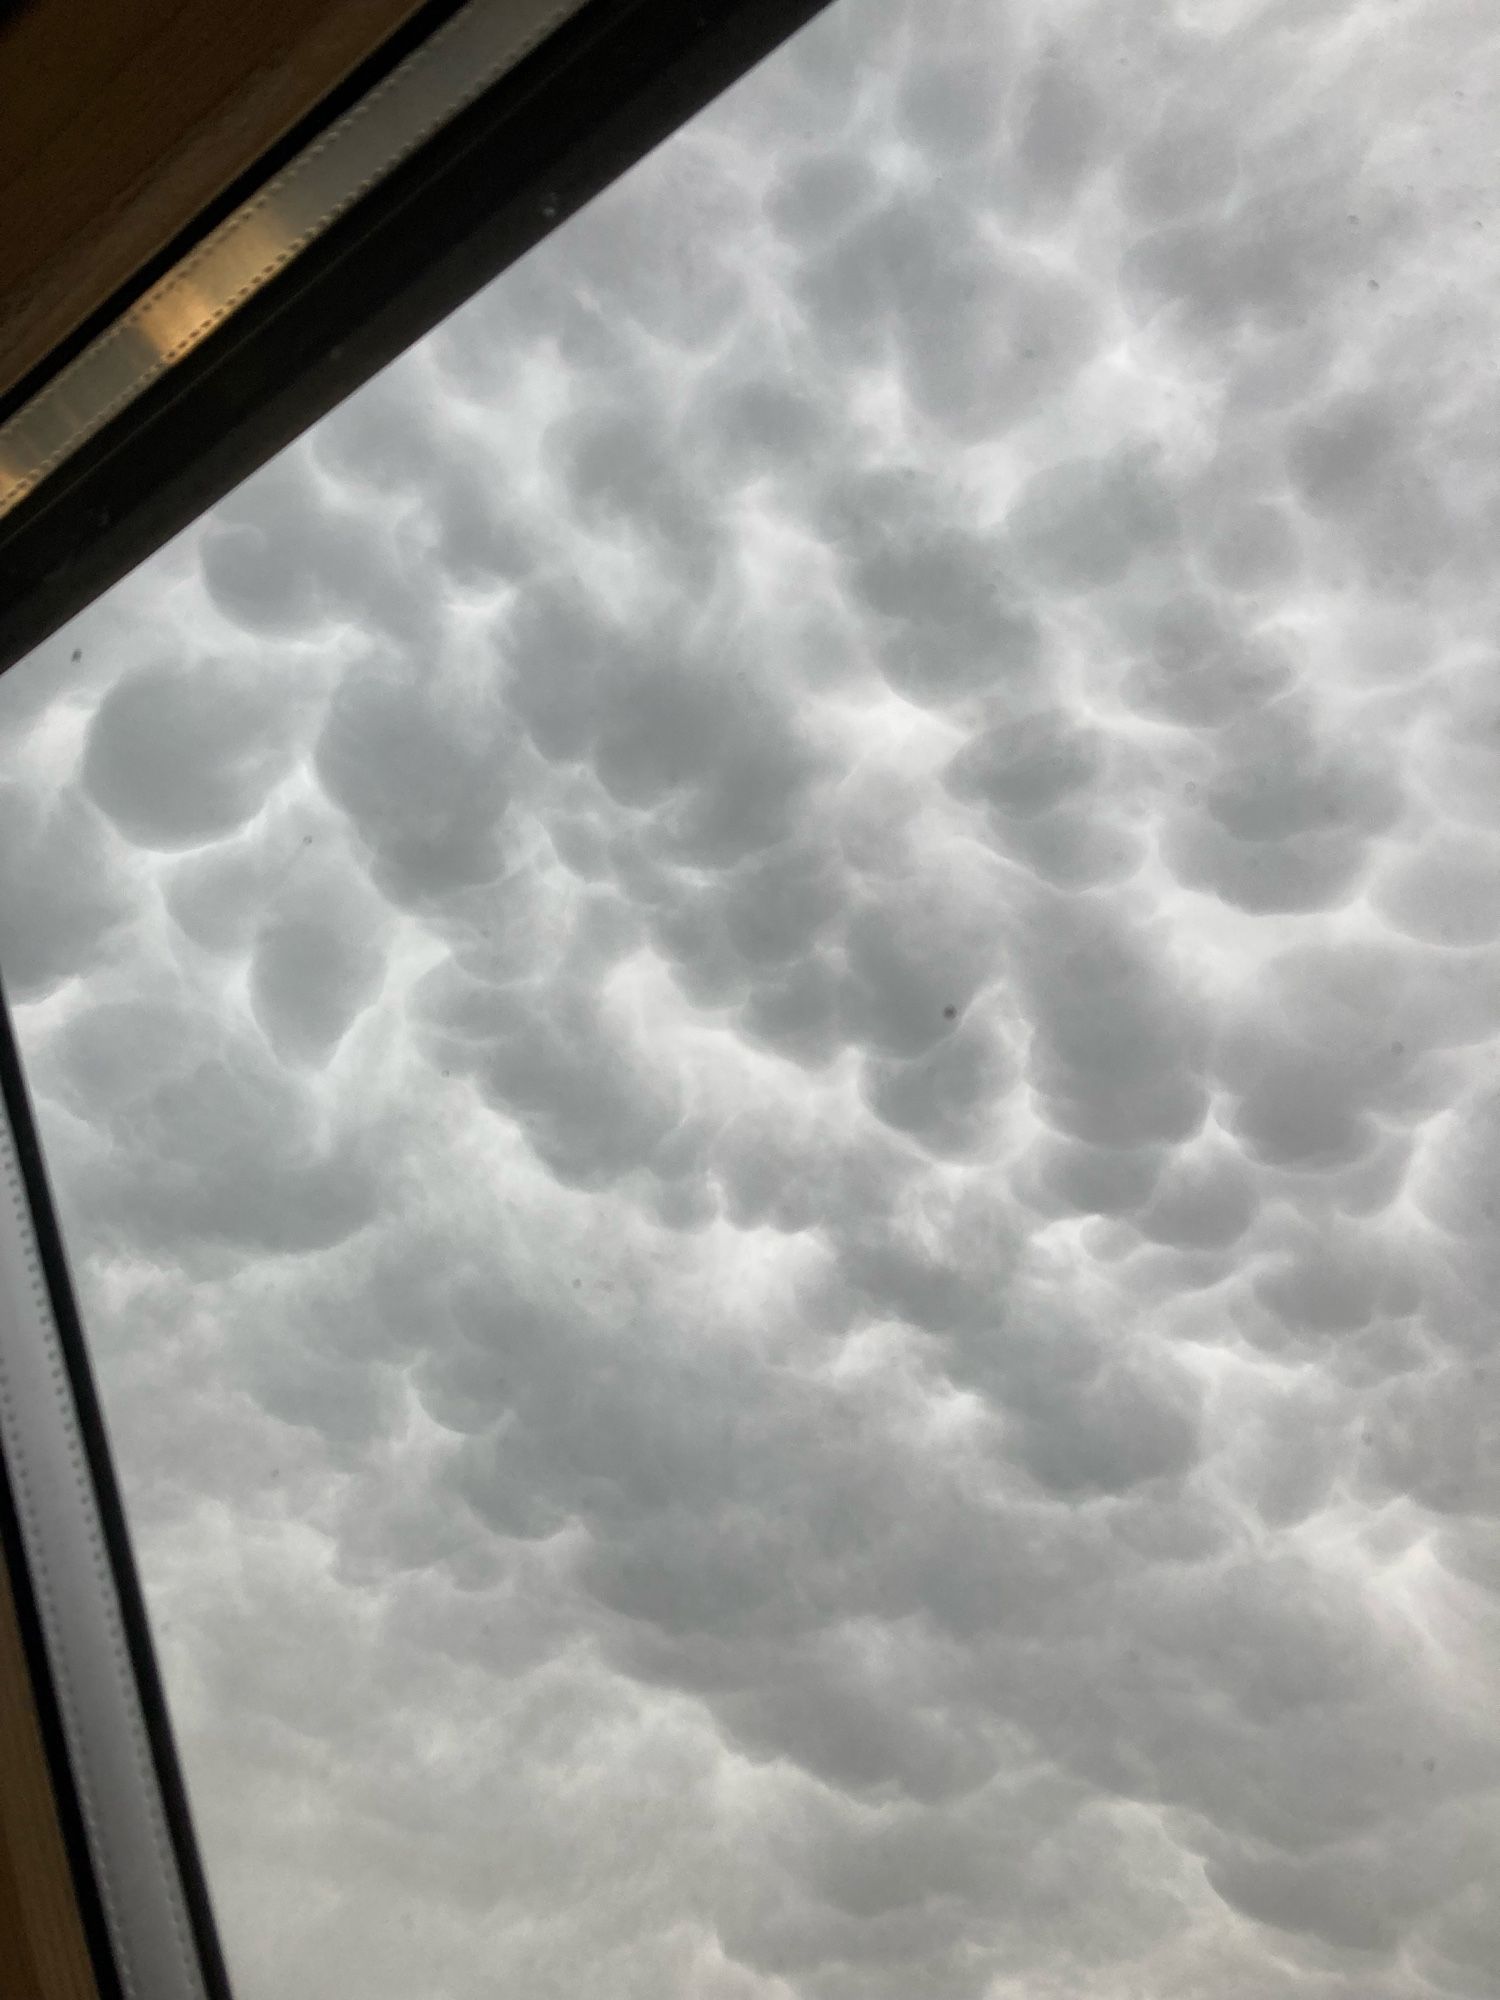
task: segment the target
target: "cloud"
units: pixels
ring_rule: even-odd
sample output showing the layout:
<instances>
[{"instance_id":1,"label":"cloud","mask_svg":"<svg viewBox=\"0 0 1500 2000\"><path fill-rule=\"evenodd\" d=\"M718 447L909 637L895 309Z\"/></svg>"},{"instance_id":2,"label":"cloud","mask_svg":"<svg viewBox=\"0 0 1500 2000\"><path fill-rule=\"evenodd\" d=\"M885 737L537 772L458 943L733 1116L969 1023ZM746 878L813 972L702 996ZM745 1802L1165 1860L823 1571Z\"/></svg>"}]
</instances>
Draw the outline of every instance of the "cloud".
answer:
<instances>
[{"instance_id":1,"label":"cloud","mask_svg":"<svg viewBox=\"0 0 1500 2000\"><path fill-rule=\"evenodd\" d=\"M4 975L10 998L23 1001L42 995L97 962L129 909L127 893L106 863L107 837L96 816L76 790L52 799L43 790L12 780L0 788L0 853L5 876Z\"/></svg>"},{"instance_id":2,"label":"cloud","mask_svg":"<svg viewBox=\"0 0 1500 2000\"><path fill-rule=\"evenodd\" d=\"M1273 7L843 1L0 684L0 953L60 1194L237 1988L242 1994L732 2000L1472 1999L1495 1984L1497 1833L1497 970L1492 232L1480 195L1496 109L1488 31L1459 0Z\"/></svg>"}]
</instances>

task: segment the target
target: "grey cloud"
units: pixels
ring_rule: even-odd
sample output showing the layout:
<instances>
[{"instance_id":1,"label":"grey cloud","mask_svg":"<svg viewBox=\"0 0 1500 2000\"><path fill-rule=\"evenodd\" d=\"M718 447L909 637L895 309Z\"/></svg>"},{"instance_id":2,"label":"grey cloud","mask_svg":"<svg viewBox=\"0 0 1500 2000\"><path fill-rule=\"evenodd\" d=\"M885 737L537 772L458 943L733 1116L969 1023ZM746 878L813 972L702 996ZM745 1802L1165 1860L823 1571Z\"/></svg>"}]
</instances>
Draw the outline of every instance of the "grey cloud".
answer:
<instances>
[{"instance_id":1,"label":"grey cloud","mask_svg":"<svg viewBox=\"0 0 1500 2000\"><path fill-rule=\"evenodd\" d=\"M1055 711L1039 712L1000 724L973 736L949 766L948 783L958 794L978 800L1004 819L1030 819L1093 787L1101 774L1103 745L1100 737L1081 728L1067 713Z\"/></svg>"},{"instance_id":2,"label":"grey cloud","mask_svg":"<svg viewBox=\"0 0 1500 2000\"><path fill-rule=\"evenodd\" d=\"M740 1013L740 1021L745 1034L793 1060L813 1067L830 1061L844 1041L838 1010L840 983L837 967L820 953L801 958L786 972L760 982Z\"/></svg>"},{"instance_id":3,"label":"grey cloud","mask_svg":"<svg viewBox=\"0 0 1500 2000\"><path fill-rule=\"evenodd\" d=\"M846 359L876 364L893 348L920 408L970 438L1002 431L1059 390L1086 361L1095 327L1087 294L1058 271L1016 247L1003 253L978 232L971 206L954 199L942 182L896 189L831 177L809 164L778 201L777 213L809 247L798 290L821 339ZM1047 145L1045 106L1036 134L1039 148ZM1053 121L1052 138L1062 138L1061 119Z\"/></svg>"},{"instance_id":4,"label":"grey cloud","mask_svg":"<svg viewBox=\"0 0 1500 2000\"><path fill-rule=\"evenodd\" d=\"M792 239L808 245L820 242L866 215L883 194L881 175L860 151L825 147L806 156L794 159L780 174L767 205L770 219Z\"/></svg>"},{"instance_id":5,"label":"grey cloud","mask_svg":"<svg viewBox=\"0 0 1500 2000\"><path fill-rule=\"evenodd\" d=\"M1061 590L1086 590L1121 580L1139 556L1161 547L1174 534L1174 509L1149 452L1133 448L1107 460L1072 460L1034 473L1005 524L1018 562L1031 571L1042 585Z\"/></svg>"},{"instance_id":6,"label":"grey cloud","mask_svg":"<svg viewBox=\"0 0 1500 2000\"><path fill-rule=\"evenodd\" d=\"M1199 1129L1206 1107L1202 1075L1206 1033L1196 1004L1172 986L1145 947L1104 910L1079 901L1039 906L1032 925L1033 964L1028 968L1035 1032L1030 1076L1057 1127L1085 1141L1120 1146L1187 1139Z\"/></svg>"},{"instance_id":7,"label":"grey cloud","mask_svg":"<svg viewBox=\"0 0 1500 2000\"><path fill-rule=\"evenodd\" d=\"M351 502L328 490L316 476L314 448L301 444L257 474L228 499L202 527L196 551L207 598L229 623L251 634L328 641L345 620L356 619L367 628L407 635L421 610L400 587L402 579L392 551L351 532L354 512ZM384 491L400 491L398 480L391 480Z\"/></svg>"},{"instance_id":8,"label":"grey cloud","mask_svg":"<svg viewBox=\"0 0 1500 2000\"><path fill-rule=\"evenodd\" d=\"M1156 1189L1139 1223L1144 1233L1153 1240L1186 1248L1217 1248L1237 1241L1254 1218L1257 1205L1254 1180L1235 1155L1222 1149L1206 1158L1178 1158Z\"/></svg>"},{"instance_id":9,"label":"grey cloud","mask_svg":"<svg viewBox=\"0 0 1500 2000\"><path fill-rule=\"evenodd\" d=\"M1349 1080L1313 1058L1304 1056L1269 1062L1245 1094L1236 1124L1254 1153L1264 1160L1317 1172L1366 1154L1376 1142L1376 1127L1355 1096Z\"/></svg>"},{"instance_id":10,"label":"grey cloud","mask_svg":"<svg viewBox=\"0 0 1500 2000\"><path fill-rule=\"evenodd\" d=\"M385 675L376 661L345 676L330 707L316 750L317 769L331 801L345 810L373 853L376 882L398 901L414 900L497 878L504 866L500 825L508 805L504 749L483 711L439 713L409 678Z\"/></svg>"},{"instance_id":11,"label":"grey cloud","mask_svg":"<svg viewBox=\"0 0 1500 2000\"><path fill-rule=\"evenodd\" d=\"M360 1010L374 999L383 969L383 955L376 939L325 906L272 921L257 936L250 973L252 999L256 1014L278 1053L291 1060L317 1060L332 1052Z\"/></svg>"},{"instance_id":12,"label":"grey cloud","mask_svg":"<svg viewBox=\"0 0 1500 2000\"><path fill-rule=\"evenodd\" d=\"M1372 246L1347 224L1347 179L1333 176L1301 180L1287 173L1280 184L1242 195L1215 214L1176 221L1137 240L1123 258L1126 285L1139 287L1202 341L1222 340L1240 326L1273 333L1302 325L1317 301L1356 296L1365 287ZM1240 186L1245 187L1248 166L1242 168Z\"/></svg>"},{"instance_id":13,"label":"grey cloud","mask_svg":"<svg viewBox=\"0 0 1500 2000\"><path fill-rule=\"evenodd\" d=\"M129 899L106 859L109 843L95 811L73 791L52 799L17 782L0 784L0 878L5 883L0 913L0 940L7 993L14 1002L35 998L96 965L129 912Z\"/></svg>"},{"instance_id":14,"label":"grey cloud","mask_svg":"<svg viewBox=\"0 0 1500 2000\"><path fill-rule=\"evenodd\" d=\"M1248 639L1230 623L1210 597L1186 596L1154 605L1147 614L1131 622L1131 659L1127 685L1131 700L1149 715L1199 731L1233 723L1286 691L1293 681L1289 666L1270 642ZM1234 561L1242 567L1256 547L1256 524L1239 522L1227 531Z\"/></svg>"},{"instance_id":15,"label":"grey cloud","mask_svg":"<svg viewBox=\"0 0 1500 2000\"><path fill-rule=\"evenodd\" d=\"M87 795L114 820L126 837L146 847L169 849L198 846L220 837L254 817L289 760L289 747L269 689L225 664L199 660L189 669L183 662L138 670L112 687L91 721L82 775Z\"/></svg>"},{"instance_id":16,"label":"grey cloud","mask_svg":"<svg viewBox=\"0 0 1500 2000\"><path fill-rule=\"evenodd\" d=\"M1233 192L1239 175L1237 135L1233 125L1206 115L1195 98L1167 95L1154 122L1121 161L1117 171L1122 191L1132 209L1146 219L1168 221L1208 208L1220 209Z\"/></svg>"},{"instance_id":17,"label":"grey cloud","mask_svg":"<svg viewBox=\"0 0 1500 2000\"><path fill-rule=\"evenodd\" d=\"M914 701L959 699L1025 679L1037 656L1035 616L1020 607L993 542L938 520L925 535L912 527L927 498L910 477L899 474L869 481L836 494L832 523L848 568L854 597L883 621L878 658L891 685Z\"/></svg>"},{"instance_id":18,"label":"grey cloud","mask_svg":"<svg viewBox=\"0 0 1500 2000\"><path fill-rule=\"evenodd\" d=\"M96 1228L123 1232L149 1256L168 1257L182 1229L207 1247L236 1246L247 1252L308 1251L338 1241L369 1222L376 1208L377 1167L363 1135L357 1130L320 1141L310 1109L285 1074L246 1042L178 1032L142 1019L91 1009L78 1013L67 1029L58 1056L82 1102L97 1101L101 1069L132 1058L117 1040L122 1029L133 1031L136 1065L113 1087L121 1093L106 1132L111 1143L89 1162L73 1199L96 1216Z\"/></svg>"},{"instance_id":19,"label":"grey cloud","mask_svg":"<svg viewBox=\"0 0 1500 2000\"><path fill-rule=\"evenodd\" d=\"M1001 881L981 871L956 870L947 881L920 877L900 883L879 898L872 897L851 912L847 926L848 984L844 1001L845 1018L851 1035L886 1053L910 1057L933 1047L948 1032L949 1008L965 1009L996 968L1005 900Z\"/></svg>"},{"instance_id":20,"label":"grey cloud","mask_svg":"<svg viewBox=\"0 0 1500 2000\"><path fill-rule=\"evenodd\" d=\"M908 1061L876 1060L868 1066L866 1088L871 1106L886 1123L916 1137L935 1154L960 1157L982 1146L991 1137L997 1101L1012 1087L1016 1067L1004 1043L981 1025L964 1025L923 1056Z\"/></svg>"},{"instance_id":21,"label":"grey cloud","mask_svg":"<svg viewBox=\"0 0 1500 2000\"><path fill-rule=\"evenodd\" d=\"M525 591L496 636L497 650L508 668L511 701L540 753L552 760L581 757L592 749L600 728L606 666L614 667L626 641L575 592L541 586Z\"/></svg>"},{"instance_id":22,"label":"grey cloud","mask_svg":"<svg viewBox=\"0 0 1500 2000\"><path fill-rule=\"evenodd\" d=\"M791 369L784 372L758 364L751 355L732 350L723 363L702 380L694 413L697 420L689 433L690 448L695 461L702 453L726 475L755 480L782 477L789 462L799 462L828 447L830 426L827 413Z\"/></svg>"},{"instance_id":23,"label":"grey cloud","mask_svg":"<svg viewBox=\"0 0 1500 2000\"><path fill-rule=\"evenodd\" d=\"M598 1185L648 1158L677 1122L679 1088L670 1076L654 1076L632 1060L629 1030L611 1020L597 998L582 995L564 1004L557 995L523 989L499 990L456 1014L436 989L429 1004L438 1047L450 1064L468 1071L489 1100L509 1115L518 1118L555 1174L581 1185Z\"/></svg>"},{"instance_id":24,"label":"grey cloud","mask_svg":"<svg viewBox=\"0 0 1500 2000\"><path fill-rule=\"evenodd\" d=\"M1500 934L1500 882L1497 878L1495 842L1469 832L1460 838L1438 836L1427 843L1421 856L1405 857L1389 870L1379 889L1379 904L1397 928L1421 941L1442 946L1470 946L1493 943Z\"/></svg>"}]
</instances>

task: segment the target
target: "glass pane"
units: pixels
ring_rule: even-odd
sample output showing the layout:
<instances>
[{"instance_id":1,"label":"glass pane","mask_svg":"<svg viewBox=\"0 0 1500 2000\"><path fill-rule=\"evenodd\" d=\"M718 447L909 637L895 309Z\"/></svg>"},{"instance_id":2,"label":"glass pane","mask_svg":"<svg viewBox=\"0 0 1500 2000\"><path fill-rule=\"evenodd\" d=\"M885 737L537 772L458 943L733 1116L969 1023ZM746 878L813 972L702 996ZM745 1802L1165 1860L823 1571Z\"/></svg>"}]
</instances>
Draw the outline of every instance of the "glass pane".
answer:
<instances>
[{"instance_id":1,"label":"glass pane","mask_svg":"<svg viewBox=\"0 0 1500 2000\"><path fill-rule=\"evenodd\" d=\"M101 1375L210 1871L243 2000L1122 2000L1472 2000L1500 1980L1496 1289L1500 1167L1500 743L1495 136L1500 28L1472 4L846 0L0 685L0 941Z\"/></svg>"}]
</instances>

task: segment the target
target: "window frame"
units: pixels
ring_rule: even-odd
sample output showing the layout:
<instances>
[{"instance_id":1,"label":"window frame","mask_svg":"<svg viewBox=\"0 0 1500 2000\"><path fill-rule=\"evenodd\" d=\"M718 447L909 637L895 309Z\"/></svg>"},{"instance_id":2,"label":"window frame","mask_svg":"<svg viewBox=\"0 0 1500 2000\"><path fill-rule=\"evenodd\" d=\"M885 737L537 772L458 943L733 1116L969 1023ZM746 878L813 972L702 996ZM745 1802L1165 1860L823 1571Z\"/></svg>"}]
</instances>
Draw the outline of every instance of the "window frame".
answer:
<instances>
[{"instance_id":1,"label":"window frame","mask_svg":"<svg viewBox=\"0 0 1500 2000\"><path fill-rule=\"evenodd\" d=\"M474 102L467 105L241 302L216 330L167 368L0 520L0 571L8 580L0 612L0 671L20 659L498 274L828 4L818 0L586 0Z\"/></svg>"}]
</instances>

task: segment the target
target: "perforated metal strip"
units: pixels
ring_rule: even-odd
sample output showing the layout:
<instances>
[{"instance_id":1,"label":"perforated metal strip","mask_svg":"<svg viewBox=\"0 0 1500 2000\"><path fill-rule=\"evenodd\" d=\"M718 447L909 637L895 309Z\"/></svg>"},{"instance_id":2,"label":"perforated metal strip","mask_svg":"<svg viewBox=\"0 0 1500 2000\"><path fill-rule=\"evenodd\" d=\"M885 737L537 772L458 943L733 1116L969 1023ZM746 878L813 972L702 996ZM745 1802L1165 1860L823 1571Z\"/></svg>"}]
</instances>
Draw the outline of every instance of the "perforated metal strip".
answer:
<instances>
[{"instance_id":1,"label":"perforated metal strip","mask_svg":"<svg viewBox=\"0 0 1500 2000\"><path fill-rule=\"evenodd\" d=\"M8 1114L0 1107L0 1435L91 1855L126 2000L201 2000L205 1991L156 1775L72 1387L41 1261L29 1196Z\"/></svg>"},{"instance_id":2,"label":"perforated metal strip","mask_svg":"<svg viewBox=\"0 0 1500 2000\"><path fill-rule=\"evenodd\" d=\"M507 72L583 4L583 0L470 0L359 103L220 225L0 428L0 518L15 508L35 487L157 379L187 355L420 144Z\"/></svg>"}]
</instances>

